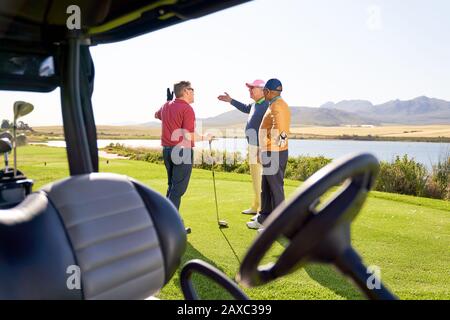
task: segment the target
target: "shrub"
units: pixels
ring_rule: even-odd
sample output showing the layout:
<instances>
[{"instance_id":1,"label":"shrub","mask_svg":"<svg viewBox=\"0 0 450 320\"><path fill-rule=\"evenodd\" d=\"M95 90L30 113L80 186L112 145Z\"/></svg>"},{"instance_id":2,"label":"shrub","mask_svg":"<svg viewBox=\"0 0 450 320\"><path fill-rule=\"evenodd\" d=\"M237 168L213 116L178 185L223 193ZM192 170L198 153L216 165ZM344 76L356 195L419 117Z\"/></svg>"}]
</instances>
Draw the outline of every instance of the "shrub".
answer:
<instances>
[{"instance_id":1,"label":"shrub","mask_svg":"<svg viewBox=\"0 0 450 320\"><path fill-rule=\"evenodd\" d=\"M428 173L425 167L420 163L416 162L412 157L410 160L406 154L402 157L397 156L393 163L389 163L382 161L380 163L380 173L374 190L419 196L423 196L425 193L425 188L428 176Z\"/></svg>"},{"instance_id":2,"label":"shrub","mask_svg":"<svg viewBox=\"0 0 450 320\"><path fill-rule=\"evenodd\" d=\"M297 180L304 181L309 178L309 177L332 161L331 159L326 158L322 156L315 157L303 156L293 157L289 158L286 170L286 175L285 173L286 178Z\"/></svg>"},{"instance_id":3,"label":"shrub","mask_svg":"<svg viewBox=\"0 0 450 320\"><path fill-rule=\"evenodd\" d=\"M425 188L425 192L424 196L431 198L441 199L445 199L445 196L443 191L440 187L435 181L433 178L427 180Z\"/></svg>"},{"instance_id":4,"label":"shrub","mask_svg":"<svg viewBox=\"0 0 450 320\"><path fill-rule=\"evenodd\" d=\"M436 196L432 196L434 197L443 199L450 200L450 155L448 154L440 158L437 164L433 166L431 182L430 183L437 191Z\"/></svg>"}]
</instances>

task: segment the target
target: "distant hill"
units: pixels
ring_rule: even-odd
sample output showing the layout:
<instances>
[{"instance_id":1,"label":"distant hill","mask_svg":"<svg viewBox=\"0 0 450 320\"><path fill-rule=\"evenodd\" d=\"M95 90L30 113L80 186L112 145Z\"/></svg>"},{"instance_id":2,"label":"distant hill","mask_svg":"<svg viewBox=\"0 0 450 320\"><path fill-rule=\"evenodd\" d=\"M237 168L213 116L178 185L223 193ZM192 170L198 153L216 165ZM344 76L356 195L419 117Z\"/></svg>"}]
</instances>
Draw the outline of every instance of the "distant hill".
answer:
<instances>
[{"instance_id":1,"label":"distant hill","mask_svg":"<svg viewBox=\"0 0 450 320\"><path fill-rule=\"evenodd\" d=\"M376 121L367 117L354 113L334 109L322 108L300 107L291 107L291 126L295 127L307 125L316 126L329 126L352 125L359 125L364 124L376 125L380 124Z\"/></svg>"},{"instance_id":2,"label":"distant hill","mask_svg":"<svg viewBox=\"0 0 450 320\"><path fill-rule=\"evenodd\" d=\"M339 110L325 109L305 107L291 107L291 125L294 126L307 125L330 126L338 126L342 124L355 125L363 123L366 124L379 124L371 119L367 119L358 115ZM203 126L210 127L229 127L238 126L240 127L247 121L248 115L236 110L232 110L210 118L203 119Z\"/></svg>"},{"instance_id":3,"label":"distant hill","mask_svg":"<svg viewBox=\"0 0 450 320\"><path fill-rule=\"evenodd\" d=\"M144 126L153 128L157 128L161 127L161 122L159 121L152 121L148 122L140 124L140 126Z\"/></svg>"},{"instance_id":4,"label":"distant hill","mask_svg":"<svg viewBox=\"0 0 450 320\"><path fill-rule=\"evenodd\" d=\"M414 99L405 101L397 100L390 101L379 105L373 105L369 101L357 100L353 100L343 101L336 104L332 103L326 103L320 107L326 109L340 110L348 112L357 113L363 117L371 119L376 122L388 124L428 125L433 124L450 124L450 102L443 100L422 96Z\"/></svg>"},{"instance_id":5,"label":"distant hill","mask_svg":"<svg viewBox=\"0 0 450 320\"><path fill-rule=\"evenodd\" d=\"M397 100L390 101L379 105L373 105L370 101L362 100L346 100L336 103L332 102L328 102L317 108L291 106L291 124L293 127L304 126L332 126L355 125L371 125L392 124L415 125L450 124L450 102L443 100L432 98L422 96L414 99L405 101ZM247 115L237 110L232 110L210 118L201 119L204 127L242 127L247 120ZM154 128L160 126L159 122L152 121L142 125Z\"/></svg>"},{"instance_id":6,"label":"distant hill","mask_svg":"<svg viewBox=\"0 0 450 320\"><path fill-rule=\"evenodd\" d=\"M348 112L358 112L370 110L373 108L373 104L369 101L363 100L345 100L336 104L333 102L328 102L321 106L321 108L334 109L336 109Z\"/></svg>"},{"instance_id":7,"label":"distant hill","mask_svg":"<svg viewBox=\"0 0 450 320\"><path fill-rule=\"evenodd\" d=\"M450 102L443 100L425 97L419 97L413 100L405 101L395 100L380 105L374 106L373 110L370 114L371 117L380 121L385 122L404 124L450 124Z\"/></svg>"},{"instance_id":8,"label":"distant hill","mask_svg":"<svg viewBox=\"0 0 450 320\"><path fill-rule=\"evenodd\" d=\"M248 114L246 114L237 110L233 110L218 115L218 116L202 119L203 123L204 126L213 127L230 127L238 125L242 126L243 123L246 123L248 116Z\"/></svg>"}]
</instances>

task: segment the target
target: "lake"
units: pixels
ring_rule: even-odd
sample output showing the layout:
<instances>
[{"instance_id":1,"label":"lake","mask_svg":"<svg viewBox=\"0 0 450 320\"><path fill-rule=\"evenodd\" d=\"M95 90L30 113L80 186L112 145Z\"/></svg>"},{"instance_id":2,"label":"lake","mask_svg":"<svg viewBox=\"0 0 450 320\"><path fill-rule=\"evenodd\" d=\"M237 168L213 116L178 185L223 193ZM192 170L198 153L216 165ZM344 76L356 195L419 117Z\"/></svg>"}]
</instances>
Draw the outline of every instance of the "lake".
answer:
<instances>
[{"instance_id":1,"label":"lake","mask_svg":"<svg viewBox=\"0 0 450 320\"><path fill-rule=\"evenodd\" d=\"M425 165L429 169L441 159L445 156L450 156L450 143L410 142L384 141L365 141L343 140L289 140L289 156L317 156L321 155L328 158L337 158L349 153L358 152L369 152L375 155L379 160L388 161L394 160L397 155L402 156L406 154ZM243 154L246 154L247 143L245 139L241 138L222 138L213 141L212 145L213 149L231 152L239 151ZM118 143L133 147L160 148L160 140L98 140L98 147L101 148L105 147L111 143ZM49 141L46 145L58 147L65 147L65 141ZM196 148L208 148L208 143L206 142L196 142Z\"/></svg>"}]
</instances>

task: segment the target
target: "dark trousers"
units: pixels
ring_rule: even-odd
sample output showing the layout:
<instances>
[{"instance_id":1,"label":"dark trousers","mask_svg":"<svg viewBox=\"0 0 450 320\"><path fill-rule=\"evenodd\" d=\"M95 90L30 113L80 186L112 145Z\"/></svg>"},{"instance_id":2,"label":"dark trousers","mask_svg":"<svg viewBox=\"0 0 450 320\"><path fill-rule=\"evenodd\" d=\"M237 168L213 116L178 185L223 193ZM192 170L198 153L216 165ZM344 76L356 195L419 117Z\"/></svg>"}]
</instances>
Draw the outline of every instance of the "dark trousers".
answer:
<instances>
[{"instance_id":1,"label":"dark trousers","mask_svg":"<svg viewBox=\"0 0 450 320\"><path fill-rule=\"evenodd\" d=\"M270 151L261 153L261 161L263 166L263 170L261 190L261 210L258 217L258 222L261 223L265 220L276 207L285 200L284 189L284 177L288 159L288 150L278 152L272 152Z\"/></svg>"},{"instance_id":2,"label":"dark trousers","mask_svg":"<svg viewBox=\"0 0 450 320\"><path fill-rule=\"evenodd\" d=\"M168 177L168 187L166 197L174 204L177 209L179 209L182 197L186 191L188 186L192 170L193 158L193 149L174 147L163 147L163 157Z\"/></svg>"}]
</instances>

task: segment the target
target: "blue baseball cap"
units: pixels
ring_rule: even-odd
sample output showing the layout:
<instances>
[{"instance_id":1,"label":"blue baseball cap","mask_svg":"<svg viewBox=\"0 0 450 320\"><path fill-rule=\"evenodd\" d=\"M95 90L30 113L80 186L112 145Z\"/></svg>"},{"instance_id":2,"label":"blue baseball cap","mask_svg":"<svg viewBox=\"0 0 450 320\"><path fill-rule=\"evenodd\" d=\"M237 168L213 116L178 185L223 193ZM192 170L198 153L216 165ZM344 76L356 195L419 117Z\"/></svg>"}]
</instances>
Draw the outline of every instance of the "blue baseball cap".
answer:
<instances>
[{"instance_id":1,"label":"blue baseball cap","mask_svg":"<svg viewBox=\"0 0 450 320\"><path fill-rule=\"evenodd\" d=\"M282 84L280 80L274 78L267 81L264 88L269 90L278 91L282 92Z\"/></svg>"}]
</instances>

